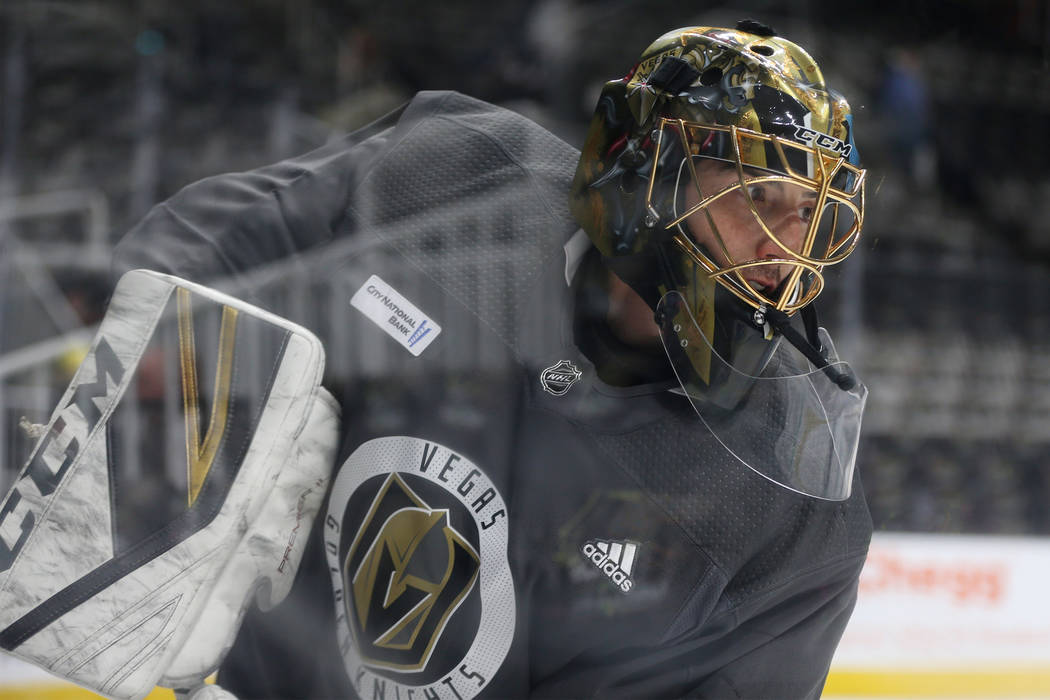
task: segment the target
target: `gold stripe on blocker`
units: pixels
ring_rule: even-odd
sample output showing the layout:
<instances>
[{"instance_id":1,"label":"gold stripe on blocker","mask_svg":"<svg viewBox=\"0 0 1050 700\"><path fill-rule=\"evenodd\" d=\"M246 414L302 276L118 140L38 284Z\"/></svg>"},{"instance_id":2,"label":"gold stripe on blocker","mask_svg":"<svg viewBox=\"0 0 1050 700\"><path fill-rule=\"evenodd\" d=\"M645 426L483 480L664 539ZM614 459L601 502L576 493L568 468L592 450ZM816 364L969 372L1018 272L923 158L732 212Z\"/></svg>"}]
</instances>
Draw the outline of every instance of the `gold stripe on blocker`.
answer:
<instances>
[{"instance_id":1,"label":"gold stripe on blocker","mask_svg":"<svg viewBox=\"0 0 1050 700\"><path fill-rule=\"evenodd\" d=\"M198 376L196 369L196 353L191 294L188 290L180 288L177 292L177 303L181 370L184 404L184 416L186 440L188 504L192 506L196 500L213 463L224 433L229 406L236 335L237 310L227 306L223 306L212 409L208 427L202 443L200 435L200 416Z\"/></svg>"}]
</instances>

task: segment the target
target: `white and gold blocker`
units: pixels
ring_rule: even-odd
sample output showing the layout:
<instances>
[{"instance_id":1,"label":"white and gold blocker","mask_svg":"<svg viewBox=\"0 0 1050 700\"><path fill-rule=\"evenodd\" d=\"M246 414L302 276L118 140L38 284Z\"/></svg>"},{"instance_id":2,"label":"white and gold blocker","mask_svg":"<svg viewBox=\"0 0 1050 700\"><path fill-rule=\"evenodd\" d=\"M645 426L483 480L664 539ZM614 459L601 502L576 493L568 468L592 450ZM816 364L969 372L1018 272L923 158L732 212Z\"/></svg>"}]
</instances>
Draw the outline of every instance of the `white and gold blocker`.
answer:
<instances>
[{"instance_id":1,"label":"white and gold blocker","mask_svg":"<svg viewBox=\"0 0 1050 700\"><path fill-rule=\"evenodd\" d=\"M0 649L114 699L142 697L158 685L191 689L218 667L253 596L263 608L277 604L288 592L330 477L338 431L339 405L320 385L325 360L321 343L305 329L230 296L169 276L138 270L122 276L91 347L0 509Z\"/></svg>"}]
</instances>

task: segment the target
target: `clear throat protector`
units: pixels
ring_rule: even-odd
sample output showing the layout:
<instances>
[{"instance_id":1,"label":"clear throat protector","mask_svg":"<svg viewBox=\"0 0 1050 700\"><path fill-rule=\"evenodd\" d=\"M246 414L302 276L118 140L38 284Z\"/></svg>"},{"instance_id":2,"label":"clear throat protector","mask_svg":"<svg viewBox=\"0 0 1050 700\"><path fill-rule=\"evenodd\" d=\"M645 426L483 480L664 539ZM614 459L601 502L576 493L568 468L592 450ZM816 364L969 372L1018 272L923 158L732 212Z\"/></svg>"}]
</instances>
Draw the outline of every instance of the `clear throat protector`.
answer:
<instances>
[{"instance_id":1,"label":"clear throat protector","mask_svg":"<svg viewBox=\"0 0 1050 700\"><path fill-rule=\"evenodd\" d=\"M718 349L711 341L713 313L697 318L690 303L675 289L662 296L656 315L664 348L684 393L706 429L743 464L766 479L795 492L825 500L844 500L850 496L861 421L868 390L859 382L848 391L832 380L836 373L852 373L836 355L829 336L820 328L820 340L828 354L829 368L818 369L788 343L779 342L779 335L767 340L760 331L741 322L731 322L720 330L726 337Z\"/></svg>"}]
</instances>

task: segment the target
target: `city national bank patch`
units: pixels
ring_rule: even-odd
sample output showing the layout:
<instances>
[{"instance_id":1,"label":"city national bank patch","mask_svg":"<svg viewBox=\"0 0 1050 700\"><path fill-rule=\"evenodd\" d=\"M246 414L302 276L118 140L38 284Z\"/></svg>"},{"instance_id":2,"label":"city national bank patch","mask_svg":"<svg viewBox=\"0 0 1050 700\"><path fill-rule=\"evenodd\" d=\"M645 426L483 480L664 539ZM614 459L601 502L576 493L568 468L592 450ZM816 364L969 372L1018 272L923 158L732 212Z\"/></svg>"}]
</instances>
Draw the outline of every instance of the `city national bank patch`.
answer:
<instances>
[{"instance_id":1,"label":"city national bank patch","mask_svg":"<svg viewBox=\"0 0 1050 700\"><path fill-rule=\"evenodd\" d=\"M376 275L372 275L361 288L356 291L350 301L351 305L360 311L414 356L419 356L441 332L441 327L426 315L399 292Z\"/></svg>"},{"instance_id":2,"label":"city national bank patch","mask_svg":"<svg viewBox=\"0 0 1050 700\"><path fill-rule=\"evenodd\" d=\"M378 438L362 444L343 464L334 483L324 529L326 555L332 577L340 647L349 676L360 697L473 698L489 683L505 659L514 635L516 602L508 558L508 515L502 496L482 470L465 457L440 444L405 436Z\"/></svg>"}]
</instances>

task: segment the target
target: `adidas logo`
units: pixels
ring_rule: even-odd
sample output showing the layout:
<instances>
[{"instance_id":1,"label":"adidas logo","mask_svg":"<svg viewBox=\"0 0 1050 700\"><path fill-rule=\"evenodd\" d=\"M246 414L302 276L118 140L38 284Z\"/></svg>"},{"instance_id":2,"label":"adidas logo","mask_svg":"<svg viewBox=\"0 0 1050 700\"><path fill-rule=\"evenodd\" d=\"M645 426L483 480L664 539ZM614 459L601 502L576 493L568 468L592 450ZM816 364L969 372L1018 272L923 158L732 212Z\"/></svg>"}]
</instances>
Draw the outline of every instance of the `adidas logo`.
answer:
<instances>
[{"instance_id":1,"label":"adidas logo","mask_svg":"<svg viewBox=\"0 0 1050 700\"><path fill-rule=\"evenodd\" d=\"M585 557L616 584L622 592L629 593L634 583L630 577L639 544L631 541L610 541L595 539L587 542L580 548Z\"/></svg>"}]
</instances>

